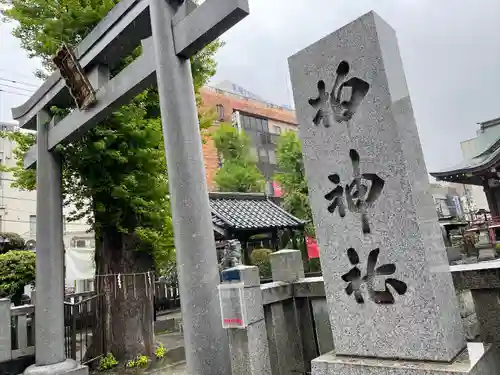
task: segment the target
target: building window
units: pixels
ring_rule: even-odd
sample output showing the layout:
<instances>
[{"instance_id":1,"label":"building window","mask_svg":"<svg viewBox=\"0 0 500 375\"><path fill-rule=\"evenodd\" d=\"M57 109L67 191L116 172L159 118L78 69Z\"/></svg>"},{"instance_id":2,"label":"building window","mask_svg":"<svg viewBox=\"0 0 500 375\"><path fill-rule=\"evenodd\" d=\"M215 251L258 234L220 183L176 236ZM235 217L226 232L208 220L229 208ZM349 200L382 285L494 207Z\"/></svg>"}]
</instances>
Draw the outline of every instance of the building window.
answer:
<instances>
[{"instance_id":1,"label":"building window","mask_svg":"<svg viewBox=\"0 0 500 375\"><path fill-rule=\"evenodd\" d=\"M277 145L280 135L276 134L270 134L270 143L274 145Z\"/></svg>"},{"instance_id":2,"label":"building window","mask_svg":"<svg viewBox=\"0 0 500 375\"><path fill-rule=\"evenodd\" d=\"M255 131L256 130L258 129L258 125L257 120L259 120L253 117L249 117L250 127L250 129Z\"/></svg>"},{"instance_id":3,"label":"building window","mask_svg":"<svg viewBox=\"0 0 500 375\"><path fill-rule=\"evenodd\" d=\"M268 152L265 148L259 148L259 159L260 163L269 163L269 159Z\"/></svg>"},{"instance_id":4,"label":"building window","mask_svg":"<svg viewBox=\"0 0 500 375\"><path fill-rule=\"evenodd\" d=\"M261 119L261 128L263 132L265 132L269 133L269 131L268 120L266 119Z\"/></svg>"},{"instance_id":5,"label":"building window","mask_svg":"<svg viewBox=\"0 0 500 375\"><path fill-rule=\"evenodd\" d=\"M262 132L260 134L260 140L261 144L265 145L266 144L270 144L271 142L271 137L270 133L266 133Z\"/></svg>"},{"instance_id":6,"label":"building window","mask_svg":"<svg viewBox=\"0 0 500 375\"><path fill-rule=\"evenodd\" d=\"M273 150L268 150L269 163L275 165L277 164L276 155L275 151Z\"/></svg>"},{"instance_id":7,"label":"building window","mask_svg":"<svg viewBox=\"0 0 500 375\"><path fill-rule=\"evenodd\" d=\"M30 236L36 236L36 215L30 215L29 217L29 221L30 229L29 227Z\"/></svg>"},{"instance_id":8,"label":"building window","mask_svg":"<svg viewBox=\"0 0 500 375\"><path fill-rule=\"evenodd\" d=\"M279 134L281 134L282 130L280 126L273 126L274 133Z\"/></svg>"},{"instance_id":9,"label":"building window","mask_svg":"<svg viewBox=\"0 0 500 375\"><path fill-rule=\"evenodd\" d=\"M222 104L217 104L216 107L217 114L217 118L219 121L223 121L224 119L224 108Z\"/></svg>"},{"instance_id":10,"label":"building window","mask_svg":"<svg viewBox=\"0 0 500 375\"><path fill-rule=\"evenodd\" d=\"M241 115L240 118L243 129L249 130L251 128L250 119L248 116Z\"/></svg>"},{"instance_id":11,"label":"building window","mask_svg":"<svg viewBox=\"0 0 500 375\"><path fill-rule=\"evenodd\" d=\"M243 128L249 130L259 132L263 132L267 133L269 132L268 121L267 119L259 118L251 116L245 115L240 115L240 120Z\"/></svg>"}]
</instances>

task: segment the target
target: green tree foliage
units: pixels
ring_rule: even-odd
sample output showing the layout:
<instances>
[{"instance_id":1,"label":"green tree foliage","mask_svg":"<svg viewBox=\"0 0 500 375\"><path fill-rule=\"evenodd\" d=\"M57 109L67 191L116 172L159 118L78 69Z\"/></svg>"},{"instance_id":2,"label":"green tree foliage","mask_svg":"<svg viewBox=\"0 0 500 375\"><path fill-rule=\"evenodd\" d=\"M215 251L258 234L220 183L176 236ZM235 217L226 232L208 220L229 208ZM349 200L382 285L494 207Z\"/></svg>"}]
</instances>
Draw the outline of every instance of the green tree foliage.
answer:
<instances>
[{"instance_id":1,"label":"green tree foliage","mask_svg":"<svg viewBox=\"0 0 500 375\"><path fill-rule=\"evenodd\" d=\"M274 178L280 183L283 190L284 208L293 215L301 219L310 222L306 227L307 234L314 235L314 227L312 224L312 214L309 202L308 191L303 160L301 145L296 133L291 131L282 133L278 141L277 150L276 154L279 171Z\"/></svg>"},{"instance_id":2,"label":"green tree foliage","mask_svg":"<svg viewBox=\"0 0 500 375\"><path fill-rule=\"evenodd\" d=\"M252 192L262 192L264 185L264 178L262 174L258 169L250 153L250 140L243 131L240 132L235 128L228 124L221 124L212 135L215 145L222 160L222 166L216 173L214 180L219 190L225 192L241 192L245 193Z\"/></svg>"},{"instance_id":3,"label":"green tree foliage","mask_svg":"<svg viewBox=\"0 0 500 375\"><path fill-rule=\"evenodd\" d=\"M87 218L96 233L96 271L102 275L139 273L162 268L172 259L174 249L167 174L157 92L155 88L150 88L138 95L128 104L121 107L94 129L86 133L80 140L57 148L63 163L63 188L65 203L75 208L68 220ZM29 55L41 59L44 71L38 73L43 75L54 70L51 57L63 42L73 46L80 42L119 0L14 0L2 12L5 20L12 20L18 23L13 32ZM151 314L146 278L134 279L134 293L112 293L107 296L104 314L110 325L94 328L94 335L102 334L106 336L107 347L88 351L89 356L112 351L119 360L154 351ZM30 190L35 188L36 179L33 171L21 169L23 156L36 139L33 135L18 132L3 134L16 142L17 167L9 170L15 174L14 186ZM221 44L217 40L191 59L195 93L215 73L216 65L213 56ZM99 277L99 290L115 290L114 277ZM213 117L208 109L202 109L200 122L203 127L210 126ZM69 108L51 108L53 115L65 116ZM131 62L140 52L139 48L123 62L122 67ZM201 104L199 94L196 101ZM128 296L137 296L132 300Z\"/></svg>"},{"instance_id":4,"label":"green tree foliage","mask_svg":"<svg viewBox=\"0 0 500 375\"><path fill-rule=\"evenodd\" d=\"M268 249L254 249L251 254L250 257L251 264L258 267L260 276L263 278L271 277L272 274L270 260L270 255L272 254L272 250Z\"/></svg>"},{"instance_id":5,"label":"green tree foliage","mask_svg":"<svg viewBox=\"0 0 500 375\"><path fill-rule=\"evenodd\" d=\"M25 241L19 234L11 232L0 232L0 237L4 239L5 243L4 241L0 246L0 252L4 252L3 253L7 252L11 250L23 250L25 247Z\"/></svg>"},{"instance_id":6,"label":"green tree foliage","mask_svg":"<svg viewBox=\"0 0 500 375\"><path fill-rule=\"evenodd\" d=\"M0 296L3 297L10 296L15 305L19 305L21 301L21 297L24 291L25 285L34 285L35 280L36 256L34 252L28 251L10 251L0 255Z\"/></svg>"}]
</instances>

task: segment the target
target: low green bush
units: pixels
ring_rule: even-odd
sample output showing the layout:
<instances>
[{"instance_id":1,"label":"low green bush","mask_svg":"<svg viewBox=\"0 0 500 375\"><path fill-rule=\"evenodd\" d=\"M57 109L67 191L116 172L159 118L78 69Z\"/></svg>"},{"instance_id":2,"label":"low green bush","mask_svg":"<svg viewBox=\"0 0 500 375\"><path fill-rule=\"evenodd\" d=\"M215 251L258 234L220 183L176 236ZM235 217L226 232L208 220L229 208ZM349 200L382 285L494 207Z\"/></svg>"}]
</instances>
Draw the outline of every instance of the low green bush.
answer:
<instances>
[{"instance_id":1,"label":"low green bush","mask_svg":"<svg viewBox=\"0 0 500 375\"><path fill-rule=\"evenodd\" d=\"M25 247L25 241L19 234L11 232L0 232L0 237L2 237L8 240L8 242L3 242L5 243L0 244L0 252L5 253L12 250L23 250Z\"/></svg>"},{"instance_id":2,"label":"low green bush","mask_svg":"<svg viewBox=\"0 0 500 375\"><path fill-rule=\"evenodd\" d=\"M312 258L307 261L307 267L305 267L308 271L309 272L320 272L322 271L321 267L320 258Z\"/></svg>"},{"instance_id":3,"label":"low green bush","mask_svg":"<svg viewBox=\"0 0 500 375\"><path fill-rule=\"evenodd\" d=\"M268 249L254 249L251 254L250 257L251 264L258 267L261 278L266 278L271 277L272 274L271 270L270 257L272 250Z\"/></svg>"},{"instance_id":4,"label":"low green bush","mask_svg":"<svg viewBox=\"0 0 500 375\"><path fill-rule=\"evenodd\" d=\"M149 358L145 355L141 355L136 358L137 359L131 360L129 360L126 365L127 368L132 368L137 367L144 368L148 366L149 362Z\"/></svg>"},{"instance_id":5,"label":"low green bush","mask_svg":"<svg viewBox=\"0 0 500 375\"><path fill-rule=\"evenodd\" d=\"M105 357L101 358L99 362L99 370L102 371L108 370L118 365L118 362L112 353L108 353Z\"/></svg>"},{"instance_id":6,"label":"low green bush","mask_svg":"<svg viewBox=\"0 0 500 375\"><path fill-rule=\"evenodd\" d=\"M160 344L155 350L155 355L157 359L162 359L166 354L167 350L163 344Z\"/></svg>"},{"instance_id":7,"label":"low green bush","mask_svg":"<svg viewBox=\"0 0 500 375\"><path fill-rule=\"evenodd\" d=\"M29 251L10 251L0 255L0 297L10 297L15 306L21 304L21 297L24 291L24 287L27 285L34 285L35 281L36 261L36 253Z\"/></svg>"}]
</instances>

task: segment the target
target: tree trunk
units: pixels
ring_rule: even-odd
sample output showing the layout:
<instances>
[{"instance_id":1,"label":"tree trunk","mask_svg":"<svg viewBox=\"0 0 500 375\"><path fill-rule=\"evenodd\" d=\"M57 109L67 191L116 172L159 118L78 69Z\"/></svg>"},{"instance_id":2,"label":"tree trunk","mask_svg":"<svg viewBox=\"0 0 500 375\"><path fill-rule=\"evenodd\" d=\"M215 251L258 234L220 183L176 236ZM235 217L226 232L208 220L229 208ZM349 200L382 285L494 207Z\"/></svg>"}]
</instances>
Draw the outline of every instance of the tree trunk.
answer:
<instances>
[{"instance_id":1,"label":"tree trunk","mask_svg":"<svg viewBox=\"0 0 500 375\"><path fill-rule=\"evenodd\" d=\"M135 235L120 232L115 228L108 228L101 230L102 238L96 238L96 293L103 296L98 322L94 325L92 343L86 355L87 360L103 354L112 353L118 361L122 363L141 355L152 355L154 351L154 335L153 322L154 308L153 304L154 286L154 275L151 271L154 265L152 257L148 252L135 250L139 247L139 242Z\"/></svg>"}]
</instances>

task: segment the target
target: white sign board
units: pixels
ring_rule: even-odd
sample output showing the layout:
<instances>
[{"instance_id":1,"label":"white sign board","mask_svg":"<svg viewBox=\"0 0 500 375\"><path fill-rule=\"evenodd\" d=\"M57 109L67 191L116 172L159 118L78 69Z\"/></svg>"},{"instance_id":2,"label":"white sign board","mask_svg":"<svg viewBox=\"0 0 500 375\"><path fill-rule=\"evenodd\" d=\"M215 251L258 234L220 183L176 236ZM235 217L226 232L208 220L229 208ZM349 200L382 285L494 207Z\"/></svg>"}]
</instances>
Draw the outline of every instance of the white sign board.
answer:
<instances>
[{"instance_id":1,"label":"white sign board","mask_svg":"<svg viewBox=\"0 0 500 375\"><path fill-rule=\"evenodd\" d=\"M244 283L231 283L227 284L222 284L218 286L221 309L222 325L224 329L236 328L237 329L243 329L247 327L246 315L246 311L243 296Z\"/></svg>"}]
</instances>

